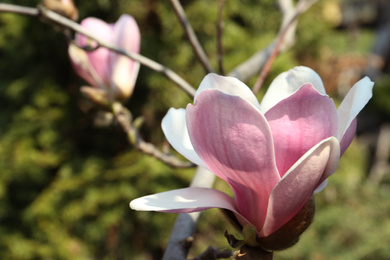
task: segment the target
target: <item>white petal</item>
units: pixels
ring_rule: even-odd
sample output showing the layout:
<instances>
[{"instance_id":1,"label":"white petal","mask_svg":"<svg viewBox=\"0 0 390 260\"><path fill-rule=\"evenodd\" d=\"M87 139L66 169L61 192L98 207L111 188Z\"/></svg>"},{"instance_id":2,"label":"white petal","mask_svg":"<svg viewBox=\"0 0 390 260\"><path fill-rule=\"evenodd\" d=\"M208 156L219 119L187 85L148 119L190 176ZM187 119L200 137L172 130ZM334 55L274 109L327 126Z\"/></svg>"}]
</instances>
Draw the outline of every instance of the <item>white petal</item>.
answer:
<instances>
[{"instance_id":1,"label":"white petal","mask_svg":"<svg viewBox=\"0 0 390 260\"><path fill-rule=\"evenodd\" d=\"M194 103L196 100L196 98L199 93L206 89L217 89L227 94L241 97L245 100L250 103L258 109L260 109L259 103L256 97L250 89L249 87L239 80L233 77L220 76L211 72L210 74L206 75L200 85L195 94Z\"/></svg>"},{"instance_id":2,"label":"white petal","mask_svg":"<svg viewBox=\"0 0 390 260\"><path fill-rule=\"evenodd\" d=\"M275 78L269 87L261 103L261 108L264 113L280 101L286 98L298 90L303 84L307 83L311 83L316 90L321 94L325 95L326 93L323 83L319 75L313 70L307 67L301 66L292 69L286 72L282 73Z\"/></svg>"},{"instance_id":3,"label":"white petal","mask_svg":"<svg viewBox=\"0 0 390 260\"><path fill-rule=\"evenodd\" d=\"M186 110L182 108L178 109L170 108L168 112L163 119L161 125L164 133L167 139L174 149L181 154L190 161L207 169L209 168L206 165L200 158L195 151L190 140L186 124Z\"/></svg>"},{"instance_id":4,"label":"white petal","mask_svg":"<svg viewBox=\"0 0 390 260\"><path fill-rule=\"evenodd\" d=\"M219 208L228 210L233 212L237 218L237 219L243 226L250 223L245 218L238 213L234 199L225 193L215 189L196 187L190 187L188 188L178 189L142 197L131 201L129 205L131 209L141 211L154 211L170 213L187 213L201 211L212 208Z\"/></svg>"},{"instance_id":5,"label":"white petal","mask_svg":"<svg viewBox=\"0 0 390 260\"><path fill-rule=\"evenodd\" d=\"M294 216L296 215L317 187L328 177L336 171L340 155L340 150L339 143L335 137L331 137L320 142L312 148L295 163L274 188L271 193L269 200L267 215L263 228L260 235L263 236L268 236L277 230L290 220Z\"/></svg>"},{"instance_id":6,"label":"white petal","mask_svg":"<svg viewBox=\"0 0 390 260\"><path fill-rule=\"evenodd\" d=\"M201 211L210 208L222 208L237 212L236 206L233 198L222 192L214 189L195 187L190 187L188 188L178 189L146 196L134 200L130 202L130 209L146 211L179 212L190 212Z\"/></svg>"},{"instance_id":7,"label":"white petal","mask_svg":"<svg viewBox=\"0 0 390 260\"><path fill-rule=\"evenodd\" d=\"M353 120L355 119L358 114L364 107L372 97L372 91L374 84L367 76L359 81L353 86L344 99L338 109L338 133L337 137L339 141L340 141Z\"/></svg>"},{"instance_id":8,"label":"white petal","mask_svg":"<svg viewBox=\"0 0 390 260\"><path fill-rule=\"evenodd\" d=\"M333 136L323 140L314 146L299 159L288 171L282 178L289 178L288 175L293 172L297 168L306 160L315 153L321 150L326 148L328 146L330 150L329 161L328 159L327 165L317 185L316 189L323 184L324 181L329 177L337 170L338 164L340 157L340 148L339 141ZM319 160L318 156L315 160Z\"/></svg>"}]
</instances>

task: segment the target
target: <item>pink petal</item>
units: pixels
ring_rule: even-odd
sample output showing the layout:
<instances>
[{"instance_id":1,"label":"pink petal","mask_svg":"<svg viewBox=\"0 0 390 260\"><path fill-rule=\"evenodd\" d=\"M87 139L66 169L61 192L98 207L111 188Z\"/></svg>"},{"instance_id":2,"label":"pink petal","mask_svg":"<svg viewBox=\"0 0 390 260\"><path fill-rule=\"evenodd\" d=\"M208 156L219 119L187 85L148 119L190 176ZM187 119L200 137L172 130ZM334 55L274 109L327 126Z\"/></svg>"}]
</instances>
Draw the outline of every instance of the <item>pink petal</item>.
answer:
<instances>
[{"instance_id":1,"label":"pink petal","mask_svg":"<svg viewBox=\"0 0 390 260\"><path fill-rule=\"evenodd\" d=\"M263 115L253 106L242 98L225 94L218 90L203 90L197 97L195 104L187 106L187 125L190 138L195 150L211 171L224 180L232 187L240 214L245 217L260 230L265 219L269 194L280 178L275 165L273 145L270 129Z\"/></svg>"},{"instance_id":2,"label":"pink petal","mask_svg":"<svg viewBox=\"0 0 390 260\"><path fill-rule=\"evenodd\" d=\"M170 108L168 112L163 119L161 125L162 129L167 139L174 149L181 154L190 161L204 168L208 169L204 162L200 159L196 152L195 152L189 137L187 128L186 123L186 113L185 109L178 109Z\"/></svg>"},{"instance_id":3,"label":"pink petal","mask_svg":"<svg viewBox=\"0 0 390 260\"><path fill-rule=\"evenodd\" d=\"M195 94L194 102L196 102L197 97L203 90L208 89L217 89L227 94L238 96L242 98L260 110L260 106L258 101L256 97L247 85L242 82L236 78L232 77L226 77L211 73L205 76Z\"/></svg>"},{"instance_id":4,"label":"pink petal","mask_svg":"<svg viewBox=\"0 0 390 260\"><path fill-rule=\"evenodd\" d=\"M140 49L140 43L141 37L140 33L139 28L135 20L132 16L124 14L118 20L114 26L113 33L113 40L115 44L127 51L139 53Z\"/></svg>"},{"instance_id":5,"label":"pink petal","mask_svg":"<svg viewBox=\"0 0 390 260\"><path fill-rule=\"evenodd\" d=\"M372 97L372 91L374 84L367 76L355 84L344 99L340 105L338 109L338 122L339 120L337 139L341 140L352 122Z\"/></svg>"},{"instance_id":6,"label":"pink petal","mask_svg":"<svg viewBox=\"0 0 390 260\"><path fill-rule=\"evenodd\" d=\"M335 137L330 137L315 146L311 149L301 158L293 166L272 191L270 198L266 220L263 228L259 236L268 236L277 230L289 221L292 217L296 215L316 188L330 175L336 170L338 163L340 154L339 143Z\"/></svg>"},{"instance_id":7,"label":"pink petal","mask_svg":"<svg viewBox=\"0 0 390 260\"><path fill-rule=\"evenodd\" d=\"M326 94L324 86L320 77L315 71L307 67L300 66L292 69L286 72L282 73L274 79L267 91L261 103L261 109L265 112L282 100L288 97L300 88L303 84L307 83L311 83L318 92L322 94Z\"/></svg>"},{"instance_id":8,"label":"pink petal","mask_svg":"<svg viewBox=\"0 0 390 260\"><path fill-rule=\"evenodd\" d=\"M115 88L114 91L127 97L131 95L138 74L139 68L139 63L125 56L118 54L114 52L110 52L111 73L112 87ZM113 42L118 46L122 48L126 51L132 52L139 53L140 49L140 32L137 24L133 17L129 15L122 15L116 23L114 27L113 34Z\"/></svg>"},{"instance_id":9,"label":"pink petal","mask_svg":"<svg viewBox=\"0 0 390 260\"><path fill-rule=\"evenodd\" d=\"M86 51L85 51L73 44L70 44L68 48L68 52L71 62L76 73L94 87L103 85L100 78L97 74L95 70L92 66L88 58Z\"/></svg>"},{"instance_id":10,"label":"pink petal","mask_svg":"<svg viewBox=\"0 0 390 260\"><path fill-rule=\"evenodd\" d=\"M266 112L265 116L269 123L274 141L276 162L281 178L291 166L304 154L315 145L321 141L331 136L336 136L337 132L337 112L333 100L326 96L319 93L310 83L304 85L297 91L287 98L281 101Z\"/></svg>"},{"instance_id":11,"label":"pink petal","mask_svg":"<svg viewBox=\"0 0 390 260\"><path fill-rule=\"evenodd\" d=\"M100 46L99 48L91 52L87 52L88 58L92 66L103 83L107 86L109 86L109 79L107 76L108 71L110 66L108 62L109 60L109 50ZM101 39L105 41L112 42L113 31L111 26L98 18L90 17L85 19L81 23L81 25L92 33L99 39ZM95 42L92 41L84 35L78 34L76 36L76 41L79 45L84 46L89 46L93 47L97 46Z\"/></svg>"},{"instance_id":12,"label":"pink petal","mask_svg":"<svg viewBox=\"0 0 390 260\"><path fill-rule=\"evenodd\" d=\"M249 223L246 219L239 214L236 207L234 199L227 195L227 194L217 190L208 188L192 187L187 188L178 189L142 197L134 200L130 202L130 209L141 211L156 211L170 213L187 213L201 211L212 208L217 208L226 209L234 212L239 221L244 225Z\"/></svg>"}]
</instances>

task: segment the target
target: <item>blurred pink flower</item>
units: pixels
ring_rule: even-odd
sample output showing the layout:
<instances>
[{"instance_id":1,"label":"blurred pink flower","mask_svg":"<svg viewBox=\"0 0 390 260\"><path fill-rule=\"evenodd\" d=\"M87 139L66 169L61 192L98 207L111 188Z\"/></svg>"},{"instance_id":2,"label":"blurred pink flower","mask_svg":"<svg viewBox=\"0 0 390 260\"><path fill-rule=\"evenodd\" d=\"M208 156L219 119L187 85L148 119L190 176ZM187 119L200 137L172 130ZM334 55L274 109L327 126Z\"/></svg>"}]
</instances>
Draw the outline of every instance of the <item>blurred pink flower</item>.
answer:
<instances>
[{"instance_id":1,"label":"blurred pink flower","mask_svg":"<svg viewBox=\"0 0 390 260\"><path fill-rule=\"evenodd\" d=\"M223 192L213 189L193 187L165 192L136 199L129 204L132 209L167 212L191 212L204 210L210 208L222 208L232 211L242 226L249 224L256 228L258 237L267 237L279 229L296 215L318 187L336 170L339 159L350 144L354 136L356 127L356 117L372 96L373 83L367 77L356 83L337 109L332 99L327 96L322 82L317 73L306 67L297 67L278 76L272 83L260 104L249 88L237 79L210 74L205 77L196 93L194 105L189 104L186 110L171 108L163 120L162 127L167 139L175 149L191 161L210 170L230 185L234 195L234 199Z\"/></svg>"},{"instance_id":2,"label":"blurred pink flower","mask_svg":"<svg viewBox=\"0 0 390 260\"><path fill-rule=\"evenodd\" d=\"M124 100L131 96L139 70L139 63L127 57L102 47L92 51L85 51L70 43L68 52L75 70L79 76L83 78L94 87L105 91L111 99L120 100ZM92 33L99 39L112 43L126 51L139 53L140 49L140 32L135 20L130 15L122 15L115 24L108 24L100 19L91 17L83 20L80 24ZM97 47L97 43L85 36L80 34L76 34L75 42L80 46Z\"/></svg>"}]
</instances>

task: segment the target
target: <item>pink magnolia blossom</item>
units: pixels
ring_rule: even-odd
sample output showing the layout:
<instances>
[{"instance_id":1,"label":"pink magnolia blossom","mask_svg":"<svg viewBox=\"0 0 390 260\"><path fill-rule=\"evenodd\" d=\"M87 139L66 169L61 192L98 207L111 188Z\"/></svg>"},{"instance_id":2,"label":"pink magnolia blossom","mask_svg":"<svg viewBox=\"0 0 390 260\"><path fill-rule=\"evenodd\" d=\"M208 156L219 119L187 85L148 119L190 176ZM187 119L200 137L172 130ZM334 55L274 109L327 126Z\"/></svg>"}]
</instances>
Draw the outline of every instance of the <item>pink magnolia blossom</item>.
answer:
<instances>
[{"instance_id":1,"label":"pink magnolia blossom","mask_svg":"<svg viewBox=\"0 0 390 260\"><path fill-rule=\"evenodd\" d=\"M267 237L279 229L296 215L312 195L336 169L341 156L350 144L354 136L356 127L356 117L372 96L373 81L366 77L354 85L337 110L332 99L327 96L322 82L317 73L306 67L297 67L278 76L272 83L260 104L248 87L237 79L210 74L205 77L196 93L194 105L189 104L185 110L171 108L163 120L162 127L167 138L174 148L189 160L211 171L230 185L235 198L215 189L193 187L175 190L135 199L130 204L131 209L167 212L191 212L204 210L210 208L220 208L232 211L242 226L251 225L256 228L258 237Z\"/></svg>"},{"instance_id":2,"label":"pink magnolia blossom","mask_svg":"<svg viewBox=\"0 0 390 260\"><path fill-rule=\"evenodd\" d=\"M83 78L94 87L105 91L110 98L124 100L131 96L138 73L140 64L127 57L102 47L92 51L85 51L70 43L68 52L75 70L79 76ZM130 15L122 15L115 24L108 24L100 19L91 17L83 20L81 25L95 35L99 39L112 43L126 51L139 53L140 49L140 32L136 22ZM81 34L77 34L75 40L78 46L88 46L94 48L98 47L96 42Z\"/></svg>"}]
</instances>

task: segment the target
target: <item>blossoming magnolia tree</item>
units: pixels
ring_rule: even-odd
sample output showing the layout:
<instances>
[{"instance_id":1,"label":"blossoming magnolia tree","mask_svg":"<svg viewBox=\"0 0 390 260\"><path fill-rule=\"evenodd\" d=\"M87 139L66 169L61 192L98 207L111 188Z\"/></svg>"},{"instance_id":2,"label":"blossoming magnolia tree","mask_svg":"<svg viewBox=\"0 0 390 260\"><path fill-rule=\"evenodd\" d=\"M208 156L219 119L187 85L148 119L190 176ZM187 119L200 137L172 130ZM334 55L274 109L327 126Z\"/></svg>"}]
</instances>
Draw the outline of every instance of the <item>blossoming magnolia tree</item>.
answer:
<instances>
[{"instance_id":1,"label":"blossoming magnolia tree","mask_svg":"<svg viewBox=\"0 0 390 260\"><path fill-rule=\"evenodd\" d=\"M242 240L227 233L225 235L230 245L238 250L227 254L235 259L272 259L273 251L285 249L294 245L313 220L315 203L313 194L326 186L328 177L335 173L340 158L351 143L356 131L356 117L371 98L374 83L366 77L357 82L350 90L338 108L326 92L320 76L310 68L301 66L294 68L275 77L260 104L252 90L239 79L214 73L208 59L186 19L184 11L178 1L170 1L183 25L196 54L202 63L207 74L196 91L173 71L139 54L140 48L140 31L134 18L129 15L122 15L115 24L109 24L97 18L84 18L80 25L57 14L76 20L78 13L72 1L44 1L40 9L22 9L12 5L0 5L3 10L35 16L42 16L76 32L75 40L68 45L69 56L76 73L91 85L80 88L82 92L93 102L113 114L133 145L137 148L173 166L182 167L198 166L224 180L232 188L233 196L212 188L212 181L203 187L188 187L133 199L129 205L133 210L156 211L174 213L191 213L213 208L221 208L230 221L242 234ZM189 94L194 96L194 103L178 109L171 108L161 122L162 130L170 144L191 163L186 163L160 151L140 138L138 120L132 120L131 112L122 105L132 95L140 65L146 66L160 72ZM304 9L306 1L300 1L292 12L286 12L293 6L292 1L278 1L287 18L276 45L272 45L273 53L267 60L266 73L276 55L280 51L281 45L299 13ZM218 259L215 252L212 257L205 254L196 259ZM165 259L175 259L179 252L168 253ZM256 64L260 68L265 64Z\"/></svg>"}]
</instances>

